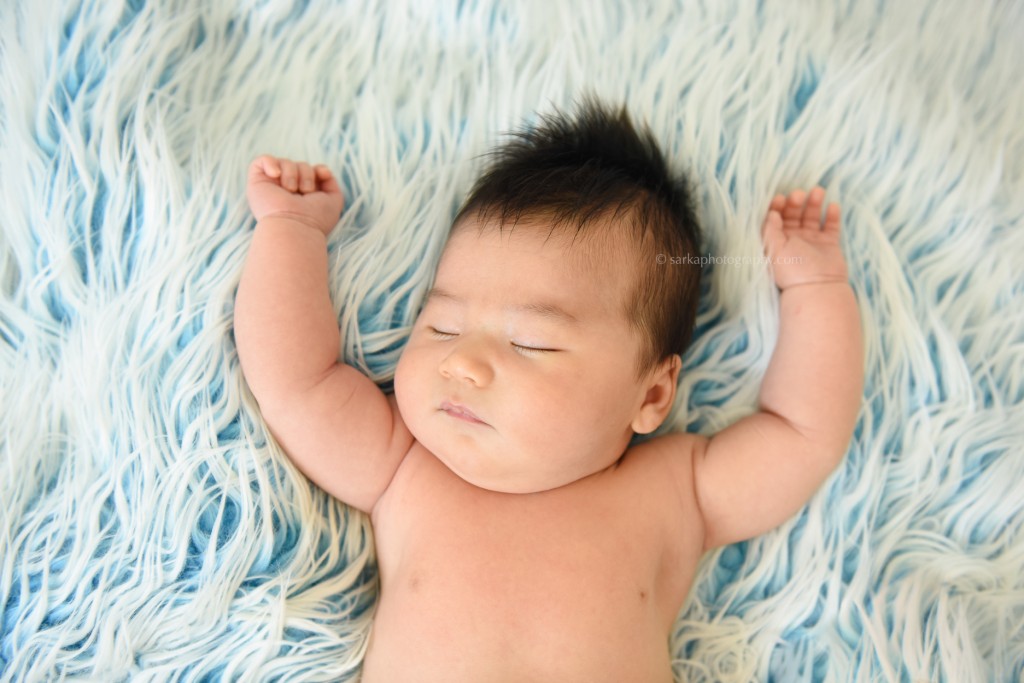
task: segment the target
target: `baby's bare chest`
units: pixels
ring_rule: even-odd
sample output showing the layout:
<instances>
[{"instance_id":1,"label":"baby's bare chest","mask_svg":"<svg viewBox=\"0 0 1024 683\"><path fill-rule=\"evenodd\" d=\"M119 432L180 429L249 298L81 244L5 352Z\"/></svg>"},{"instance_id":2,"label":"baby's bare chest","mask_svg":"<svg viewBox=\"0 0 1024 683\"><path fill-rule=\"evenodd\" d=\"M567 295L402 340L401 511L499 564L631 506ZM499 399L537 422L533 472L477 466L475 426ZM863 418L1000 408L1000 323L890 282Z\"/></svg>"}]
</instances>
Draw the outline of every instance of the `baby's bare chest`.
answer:
<instances>
[{"instance_id":1,"label":"baby's bare chest","mask_svg":"<svg viewBox=\"0 0 1024 683\"><path fill-rule=\"evenodd\" d=\"M547 676L551 666L571 666L575 656L577 668L608 666L599 661L611 651L627 651L659 668L667 663L667 634L688 586L690 573L677 545L669 537L680 525L652 512L655 506L633 498L627 481L612 471L545 494L509 495L483 491L464 483L428 454L419 454L396 478L375 519L375 538L382 585L368 662L383 649L399 652L419 651L418 662L446 657L442 650L457 643L460 653L477 652L483 662L505 652L511 666L529 661Z\"/></svg>"},{"instance_id":2,"label":"baby's bare chest","mask_svg":"<svg viewBox=\"0 0 1024 683\"><path fill-rule=\"evenodd\" d=\"M575 595L600 596L609 599L650 602L664 564L667 540L665 515L645 514L647 507L611 472L557 490L538 494L504 494L481 490L461 480L425 451L398 476L375 524L376 547L384 588L416 594L444 594L451 600L465 593L468 599L488 598L493 607L521 608L527 602L557 603Z\"/></svg>"}]
</instances>

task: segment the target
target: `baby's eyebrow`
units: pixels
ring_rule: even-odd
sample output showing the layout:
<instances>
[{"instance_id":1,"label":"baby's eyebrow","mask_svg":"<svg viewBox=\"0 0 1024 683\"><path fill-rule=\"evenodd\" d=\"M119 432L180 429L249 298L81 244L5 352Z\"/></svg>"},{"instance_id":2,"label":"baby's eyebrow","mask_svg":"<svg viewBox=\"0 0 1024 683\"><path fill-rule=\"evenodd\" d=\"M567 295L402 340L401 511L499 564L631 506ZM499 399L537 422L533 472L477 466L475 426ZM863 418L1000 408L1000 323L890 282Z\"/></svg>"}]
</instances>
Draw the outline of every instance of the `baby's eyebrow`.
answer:
<instances>
[{"instance_id":1,"label":"baby's eyebrow","mask_svg":"<svg viewBox=\"0 0 1024 683\"><path fill-rule=\"evenodd\" d=\"M579 323L579 319L561 307L556 304L548 302L531 302L529 303L521 304L511 307L514 311L531 313L546 318L570 324L575 324Z\"/></svg>"},{"instance_id":2,"label":"baby's eyebrow","mask_svg":"<svg viewBox=\"0 0 1024 683\"><path fill-rule=\"evenodd\" d=\"M542 317L571 324L578 324L580 319L555 303L542 301L512 305L507 308L512 311L530 313ZM435 286L428 291L426 301L433 299L444 299L459 304L465 304L464 299L442 288Z\"/></svg>"}]
</instances>

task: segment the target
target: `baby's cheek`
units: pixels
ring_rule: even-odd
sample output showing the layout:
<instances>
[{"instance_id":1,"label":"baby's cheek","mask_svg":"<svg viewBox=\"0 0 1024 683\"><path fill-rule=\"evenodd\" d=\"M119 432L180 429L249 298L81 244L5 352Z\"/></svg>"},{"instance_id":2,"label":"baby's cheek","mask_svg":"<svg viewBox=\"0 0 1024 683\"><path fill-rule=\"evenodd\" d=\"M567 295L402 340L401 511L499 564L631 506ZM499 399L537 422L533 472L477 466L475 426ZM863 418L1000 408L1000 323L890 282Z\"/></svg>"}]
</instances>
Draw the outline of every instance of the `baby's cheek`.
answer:
<instances>
[{"instance_id":1,"label":"baby's cheek","mask_svg":"<svg viewBox=\"0 0 1024 683\"><path fill-rule=\"evenodd\" d=\"M411 406L412 400L417 392L415 353L407 349L402 355L396 367L394 382L394 391L396 399L403 416L407 416L407 409Z\"/></svg>"},{"instance_id":2,"label":"baby's cheek","mask_svg":"<svg viewBox=\"0 0 1024 683\"><path fill-rule=\"evenodd\" d=\"M529 387L524 393L524 399L515 402L516 421L523 429L524 433L534 441L541 443L551 443L562 440L566 434L566 429L571 427L571 423L574 412L574 403L566 393L545 385Z\"/></svg>"}]
</instances>

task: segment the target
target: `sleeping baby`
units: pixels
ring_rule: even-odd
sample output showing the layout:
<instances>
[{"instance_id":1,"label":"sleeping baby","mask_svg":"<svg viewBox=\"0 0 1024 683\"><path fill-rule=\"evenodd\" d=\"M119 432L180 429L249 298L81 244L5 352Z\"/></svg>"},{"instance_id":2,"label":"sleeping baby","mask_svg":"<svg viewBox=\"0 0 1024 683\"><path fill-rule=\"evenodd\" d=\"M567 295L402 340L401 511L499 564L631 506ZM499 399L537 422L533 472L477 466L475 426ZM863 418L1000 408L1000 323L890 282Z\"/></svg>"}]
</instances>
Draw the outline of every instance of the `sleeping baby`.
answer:
<instances>
[{"instance_id":1,"label":"sleeping baby","mask_svg":"<svg viewBox=\"0 0 1024 683\"><path fill-rule=\"evenodd\" d=\"M242 368L270 432L296 466L327 493L371 516L381 588L362 670L364 682L672 682L669 637L703 552L764 533L796 514L844 457L856 419L862 389L862 345L858 311L840 245L840 209L835 203L823 208L824 189L773 198L761 231L780 301L780 331L760 392L758 410L712 436L677 432L635 440L659 428L673 407L683 354L693 332L700 289L700 235L691 188L671 171L647 128L636 129L625 112L588 100L575 113L550 115L497 149L454 221L437 270L395 371L393 396L338 358L340 333L329 295L326 242L344 205L340 187L328 167L261 155L249 167L247 197L257 223L236 300L235 331Z\"/></svg>"}]
</instances>

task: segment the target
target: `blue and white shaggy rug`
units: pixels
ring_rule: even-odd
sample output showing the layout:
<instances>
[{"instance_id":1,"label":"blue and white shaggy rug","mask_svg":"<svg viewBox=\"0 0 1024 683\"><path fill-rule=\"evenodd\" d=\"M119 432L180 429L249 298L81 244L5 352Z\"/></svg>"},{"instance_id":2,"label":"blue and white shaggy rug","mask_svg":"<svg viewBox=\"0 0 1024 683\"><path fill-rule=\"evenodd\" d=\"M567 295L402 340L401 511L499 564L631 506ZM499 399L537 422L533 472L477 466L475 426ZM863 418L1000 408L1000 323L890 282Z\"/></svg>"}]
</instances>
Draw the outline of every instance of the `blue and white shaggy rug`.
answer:
<instances>
[{"instance_id":1,"label":"blue and white shaggy rug","mask_svg":"<svg viewBox=\"0 0 1024 683\"><path fill-rule=\"evenodd\" d=\"M232 333L233 299L253 225L243 198L245 165L262 152L327 162L342 179L349 204L330 246L333 290L348 361L387 383L455 210L500 134L589 92L627 104L698 184L709 255L758 256L761 218L773 193L821 183L843 207L851 279L861 303L866 345L866 384L860 420L845 463L798 516L771 534L708 554L671 641L679 681L1020 682L1024 671L1024 4L1005 1L676 2L211 0L6 0L0 17L0 680L355 680L366 641L377 588L369 521L311 486L268 439L240 371ZM777 295L766 270L723 258L707 268L699 334L687 359L672 427L711 433L752 410L777 333Z\"/></svg>"}]
</instances>

